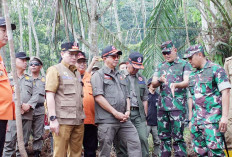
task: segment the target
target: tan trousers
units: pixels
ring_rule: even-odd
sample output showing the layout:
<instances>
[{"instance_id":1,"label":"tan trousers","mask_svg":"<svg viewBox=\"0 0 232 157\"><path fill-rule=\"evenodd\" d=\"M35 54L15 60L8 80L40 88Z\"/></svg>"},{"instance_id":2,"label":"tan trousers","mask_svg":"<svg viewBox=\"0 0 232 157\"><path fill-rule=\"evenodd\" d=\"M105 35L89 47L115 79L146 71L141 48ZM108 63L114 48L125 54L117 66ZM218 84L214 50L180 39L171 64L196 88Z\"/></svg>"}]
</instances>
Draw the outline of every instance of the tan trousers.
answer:
<instances>
[{"instance_id":1,"label":"tan trousers","mask_svg":"<svg viewBox=\"0 0 232 157\"><path fill-rule=\"evenodd\" d=\"M53 147L54 150L53 157L81 157L82 147L84 131L84 124L80 124L82 125L60 125L59 131L59 135L58 136L53 133L54 146Z\"/></svg>"},{"instance_id":2,"label":"tan trousers","mask_svg":"<svg viewBox=\"0 0 232 157\"><path fill-rule=\"evenodd\" d=\"M228 149L232 149L232 88L230 91L230 102L228 118L227 132L225 133L225 137Z\"/></svg>"}]
</instances>

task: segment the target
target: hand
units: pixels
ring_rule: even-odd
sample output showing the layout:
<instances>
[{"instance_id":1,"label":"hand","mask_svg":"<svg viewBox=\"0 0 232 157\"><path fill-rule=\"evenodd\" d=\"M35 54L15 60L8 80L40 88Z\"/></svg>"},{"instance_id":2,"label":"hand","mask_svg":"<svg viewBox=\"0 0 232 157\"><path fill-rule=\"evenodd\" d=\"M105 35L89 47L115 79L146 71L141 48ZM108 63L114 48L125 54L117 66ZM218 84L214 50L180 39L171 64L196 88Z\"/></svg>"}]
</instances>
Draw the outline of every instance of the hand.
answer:
<instances>
[{"instance_id":1,"label":"hand","mask_svg":"<svg viewBox=\"0 0 232 157\"><path fill-rule=\"evenodd\" d=\"M170 85L172 96L175 97L175 93L176 83L171 83Z\"/></svg>"},{"instance_id":2,"label":"hand","mask_svg":"<svg viewBox=\"0 0 232 157\"><path fill-rule=\"evenodd\" d=\"M96 56L95 55L92 59L92 63L95 64L96 62L97 61L98 61L100 57Z\"/></svg>"},{"instance_id":3,"label":"hand","mask_svg":"<svg viewBox=\"0 0 232 157\"><path fill-rule=\"evenodd\" d=\"M191 130L192 124L193 123L189 122L189 130Z\"/></svg>"},{"instance_id":4,"label":"hand","mask_svg":"<svg viewBox=\"0 0 232 157\"><path fill-rule=\"evenodd\" d=\"M120 120L120 122L123 122L127 119L125 114L124 114L120 112L116 111L117 112L113 114L116 119Z\"/></svg>"},{"instance_id":5,"label":"hand","mask_svg":"<svg viewBox=\"0 0 232 157\"><path fill-rule=\"evenodd\" d=\"M159 81L164 82L162 83L167 84L166 75L164 73L159 79Z\"/></svg>"},{"instance_id":6,"label":"hand","mask_svg":"<svg viewBox=\"0 0 232 157\"><path fill-rule=\"evenodd\" d=\"M226 133L227 129L228 118L224 116L223 115L219 123L219 131L224 133L225 131Z\"/></svg>"},{"instance_id":7,"label":"hand","mask_svg":"<svg viewBox=\"0 0 232 157\"><path fill-rule=\"evenodd\" d=\"M24 114L25 113L23 109L21 107L21 114Z\"/></svg>"},{"instance_id":8,"label":"hand","mask_svg":"<svg viewBox=\"0 0 232 157\"><path fill-rule=\"evenodd\" d=\"M126 117L129 118L130 114L130 110L127 110L125 113Z\"/></svg>"},{"instance_id":9,"label":"hand","mask_svg":"<svg viewBox=\"0 0 232 157\"><path fill-rule=\"evenodd\" d=\"M23 103L21 107L21 108L24 112L28 112L31 107L29 104L27 104Z\"/></svg>"},{"instance_id":10,"label":"hand","mask_svg":"<svg viewBox=\"0 0 232 157\"><path fill-rule=\"evenodd\" d=\"M50 130L56 134L58 137L59 133L59 123L57 119L53 120L55 121L50 121Z\"/></svg>"}]
</instances>

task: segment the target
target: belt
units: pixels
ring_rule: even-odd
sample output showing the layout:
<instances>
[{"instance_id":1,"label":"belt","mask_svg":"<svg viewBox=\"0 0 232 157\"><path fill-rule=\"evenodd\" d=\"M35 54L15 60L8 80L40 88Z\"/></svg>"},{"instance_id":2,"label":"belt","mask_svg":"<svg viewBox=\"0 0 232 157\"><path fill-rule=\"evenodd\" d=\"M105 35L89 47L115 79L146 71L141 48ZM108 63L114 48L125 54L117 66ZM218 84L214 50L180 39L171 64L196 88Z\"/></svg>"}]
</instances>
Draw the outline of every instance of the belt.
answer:
<instances>
[{"instance_id":1,"label":"belt","mask_svg":"<svg viewBox=\"0 0 232 157\"><path fill-rule=\"evenodd\" d=\"M131 106L130 109L131 111L135 110L139 110L139 107L135 107Z\"/></svg>"},{"instance_id":2,"label":"belt","mask_svg":"<svg viewBox=\"0 0 232 157\"><path fill-rule=\"evenodd\" d=\"M45 105L44 104L44 103L37 103L36 107L34 108L38 108Z\"/></svg>"}]
</instances>

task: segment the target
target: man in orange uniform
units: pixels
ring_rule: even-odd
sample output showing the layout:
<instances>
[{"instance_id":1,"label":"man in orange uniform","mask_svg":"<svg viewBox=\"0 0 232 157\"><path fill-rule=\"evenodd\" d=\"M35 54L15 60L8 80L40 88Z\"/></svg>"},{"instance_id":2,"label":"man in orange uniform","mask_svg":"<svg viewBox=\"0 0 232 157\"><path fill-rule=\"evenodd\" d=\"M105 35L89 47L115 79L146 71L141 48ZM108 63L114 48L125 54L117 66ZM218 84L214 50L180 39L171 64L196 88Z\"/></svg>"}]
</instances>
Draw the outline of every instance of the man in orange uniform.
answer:
<instances>
[{"instance_id":1,"label":"man in orange uniform","mask_svg":"<svg viewBox=\"0 0 232 157\"><path fill-rule=\"evenodd\" d=\"M3 146L4 148L5 137L7 122L8 120L12 120L15 119L15 110L13 100L13 94L7 74L3 61L2 57L0 56L0 99L0 142L0 156L2 156ZM0 17L0 49L7 44L8 40L7 32L6 27L6 23L4 18L2 17ZM15 30L16 28L15 24L11 24L12 30Z\"/></svg>"},{"instance_id":2,"label":"man in orange uniform","mask_svg":"<svg viewBox=\"0 0 232 157\"><path fill-rule=\"evenodd\" d=\"M98 144L97 135L97 127L95 124L95 109L94 104L95 106L94 98L92 94L92 86L90 81L91 79L91 71L94 65L98 59L97 57L93 57L92 61L88 67L88 69L87 66L87 60L84 52L79 52L78 55L78 57L76 65L77 69L80 73L82 78L82 82L84 83L83 89L84 93L83 101L85 116L86 114L86 118L84 121L84 129L85 127L84 134L84 138L83 142L84 150L84 157L96 157L96 152Z\"/></svg>"}]
</instances>

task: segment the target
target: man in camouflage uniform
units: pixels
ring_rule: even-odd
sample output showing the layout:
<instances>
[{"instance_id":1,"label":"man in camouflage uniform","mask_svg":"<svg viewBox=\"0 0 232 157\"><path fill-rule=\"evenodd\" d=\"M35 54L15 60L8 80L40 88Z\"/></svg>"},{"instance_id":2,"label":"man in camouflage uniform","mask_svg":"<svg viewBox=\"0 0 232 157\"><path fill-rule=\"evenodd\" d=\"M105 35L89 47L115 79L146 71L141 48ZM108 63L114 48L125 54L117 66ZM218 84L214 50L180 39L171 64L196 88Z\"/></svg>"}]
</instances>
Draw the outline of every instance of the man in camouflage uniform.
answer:
<instances>
[{"instance_id":1,"label":"man in camouflage uniform","mask_svg":"<svg viewBox=\"0 0 232 157\"><path fill-rule=\"evenodd\" d=\"M188 78L191 69L191 65L184 60L180 59L177 55L177 50L171 40L163 43L161 47L163 56L164 56L165 60L163 63L159 64L157 69L155 71L153 78L152 83L155 88L160 86L161 99L158 105L158 132L161 143L160 147L161 151L161 156L168 157L166 156L171 156L172 144L174 150L175 156L186 156L186 145L183 136L185 115L186 113L186 107L185 107L187 99L186 90L187 85L188 87Z\"/></svg>"},{"instance_id":2,"label":"man in camouflage uniform","mask_svg":"<svg viewBox=\"0 0 232 157\"><path fill-rule=\"evenodd\" d=\"M127 67L125 70L126 79L127 79L130 86L131 105L130 110L131 110L130 119L133 124L137 130L139 137L141 145L142 153L142 157L148 157L149 155L149 148L147 136L147 127L146 120L148 105L148 92L145 79L142 75L138 73L139 69L144 69L144 67L142 63L143 61L143 55L137 52L134 52L129 55L129 60L130 61L126 62ZM118 151L117 154L118 157L124 156L128 156L126 154L126 149L125 149L121 146ZM121 143L121 145L126 145L125 143Z\"/></svg>"},{"instance_id":3,"label":"man in camouflage uniform","mask_svg":"<svg viewBox=\"0 0 232 157\"><path fill-rule=\"evenodd\" d=\"M231 87L225 71L222 67L206 59L204 53L203 47L200 45L194 45L189 48L186 52L186 57L189 61L193 68L197 69L191 73L189 77L189 86L190 92L193 98L193 106L189 108L191 114L192 109L192 116L190 124L191 130L191 134L193 142L194 150L199 156L225 156L223 149L223 134L227 129L228 118L229 100L229 91Z\"/></svg>"},{"instance_id":4,"label":"man in camouflage uniform","mask_svg":"<svg viewBox=\"0 0 232 157\"><path fill-rule=\"evenodd\" d=\"M36 87L33 83L33 78L23 72L27 69L27 62L30 58L26 56L27 55L23 52L18 52L20 53L16 53L16 67L19 84L20 92L20 96L21 104L22 123L23 127L23 133L25 146L27 146L29 139L30 133L31 133L33 114L33 110L35 109L38 99L38 93ZM19 150L16 146L17 137L16 128L16 121L11 119L8 123L8 128L7 130L5 143L3 155L5 157L11 157L14 153L16 149L16 157L20 156ZM11 85L12 85L14 90L14 84L12 76L10 77Z\"/></svg>"},{"instance_id":5,"label":"man in camouflage uniform","mask_svg":"<svg viewBox=\"0 0 232 157\"><path fill-rule=\"evenodd\" d=\"M43 65L43 64L40 58L36 57L31 57L30 64L30 69L32 73L32 76L34 80L34 86L35 84L39 93L39 98L36 106L33 113L32 129L33 141L33 145L34 155L35 157L39 157L42 149L43 142L43 138L42 136L44 132L44 123L45 109L44 105L45 97L45 77L40 75L40 70L42 69Z\"/></svg>"},{"instance_id":6,"label":"man in camouflage uniform","mask_svg":"<svg viewBox=\"0 0 232 157\"><path fill-rule=\"evenodd\" d=\"M232 151L232 90L230 90L230 103L229 108L228 121L229 119L228 124L227 128L228 127L226 134L225 132L225 135L226 141L228 149L231 149ZM228 57L230 58L226 58L224 66L224 68L229 78L230 83L232 83L232 57Z\"/></svg>"}]
</instances>

